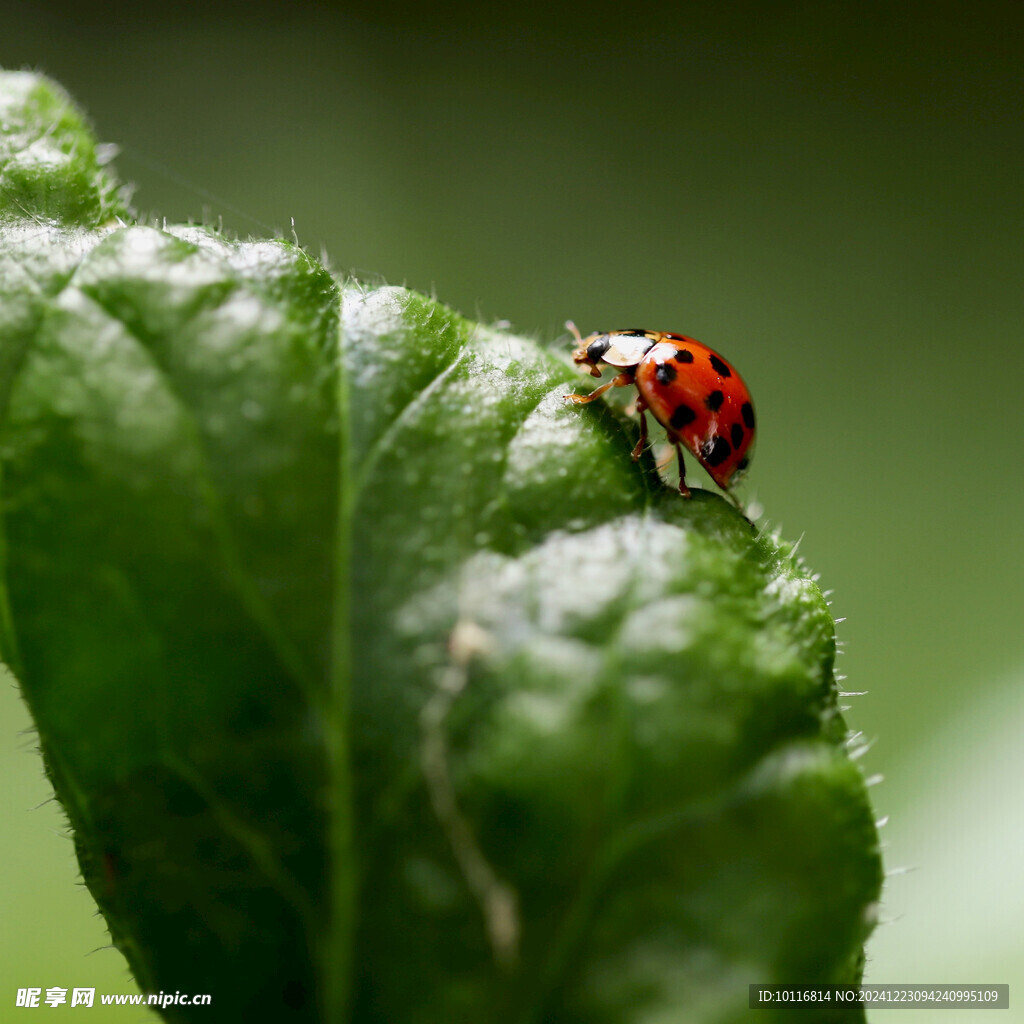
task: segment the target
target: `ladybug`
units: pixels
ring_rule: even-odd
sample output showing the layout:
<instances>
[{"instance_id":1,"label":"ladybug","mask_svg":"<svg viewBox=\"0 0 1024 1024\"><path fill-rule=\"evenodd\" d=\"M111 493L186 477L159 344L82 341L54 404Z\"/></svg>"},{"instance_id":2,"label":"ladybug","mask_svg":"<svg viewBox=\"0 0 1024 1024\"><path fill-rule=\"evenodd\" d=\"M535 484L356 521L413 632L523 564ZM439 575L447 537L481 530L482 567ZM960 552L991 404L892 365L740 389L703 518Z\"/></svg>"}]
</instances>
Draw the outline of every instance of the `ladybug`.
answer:
<instances>
[{"instance_id":1,"label":"ladybug","mask_svg":"<svg viewBox=\"0 0 1024 1024\"><path fill-rule=\"evenodd\" d=\"M678 455L680 494L689 497L682 450L685 446L726 493L748 467L755 433L755 415L749 391L735 369L712 349L685 335L641 329L626 329L594 333L584 338L572 322L566 322L578 345L572 356L576 364L590 366L591 375L601 377L601 362L619 371L614 378L589 394L563 396L576 405L591 402L610 388L636 384L638 394L636 407L640 414L640 436L631 457L638 460L648 440L646 411L650 411L664 428Z\"/></svg>"}]
</instances>

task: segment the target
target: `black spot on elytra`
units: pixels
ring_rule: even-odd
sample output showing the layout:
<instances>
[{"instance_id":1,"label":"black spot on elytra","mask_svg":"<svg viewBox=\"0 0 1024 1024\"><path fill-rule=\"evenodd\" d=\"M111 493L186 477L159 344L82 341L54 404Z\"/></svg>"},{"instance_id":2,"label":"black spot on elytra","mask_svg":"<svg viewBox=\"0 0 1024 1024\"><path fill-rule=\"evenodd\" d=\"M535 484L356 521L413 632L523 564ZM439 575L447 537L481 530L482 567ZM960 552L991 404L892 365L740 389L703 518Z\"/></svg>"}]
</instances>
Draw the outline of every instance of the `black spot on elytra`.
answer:
<instances>
[{"instance_id":1,"label":"black spot on elytra","mask_svg":"<svg viewBox=\"0 0 1024 1024\"><path fill-rule=\"evenodd\" d=\"M741 414L745 424L748 429L753 430L755 426L755 419L753 407L749 402L744 402L741 408Z\"/></svg>"},{"instance_id":2,"label":"black spot on elytra","mask_svg":"<svg viewBox=\"0 0 1024 1024\"><path fill-rule=\"evenodd\" d=\"M736 469L736 473L741 473L747 469L749 465L749 459L745 457L738 462Z\"/></svg>"},{"instance_id":3,"label":"black spot on elytra","mask_svg":"<svg viewBox=\"0 0 1024 1024\"><path fill-rule=\"evenodd\" d=\"M712 352L709 356L709 361L716 372L723 377L731 377L731 371L727 364Z\"/></svg>"},{"instance_id":4,"label":"black spot on elytra","mask_svg":"<svg viewBox=\"0 0 1024 1024\"><path fill-rule=\"evenodd\" d=\"M734 423L731 428L731 437L733 448L738 449L742 443L744 436L744 431L740 424Z\"/></svg>"},{"instance_id":5,"label":"black spot on elytra","mask_svg":"<svg viewBox=\"0 0 1024 1024\"><path fill-rule=\"evenodd\" d=\"M720 390L713 390L705 399L705 405L709 411L716 412L721 408L724 400L724 393Z\"/></svg>"},{"instance_id":6,"label":"black spot on elytra","mask_svg":"<svg viewBox=\"0 0 1024 1024\"><path fill-rule=\"evenodd\" d=\"M719 465L727 459L731 453L732 449L728 441L719 435L710 440L704 443L701 448L701 455L708 465L714 467Z\"/></svg>"},{"instance_id":7,"label":"black spot on elytra","mask_svg":"<svg viewBox=\"0 0 1024 1024\"><path fill-rule=\"evenodd\" d=\"M676 379L677 373L676 368L669 363L663 363L658 365L655 374L657 380L659 384L666 385L670 384Z\"/></svg>"},{"instance_id":8,"label":"black spot on elytra","mask_svg":"<svg viewBox=\"0 0 1024 1024\"><path fill-rule=\"evenodd\" d=\"M693 353L687 349L678 349L675 354L675 358L678 362L686 364L692 363L694 359Z\"/></svg>"},{"instance_id":9,"label":"black spot on elytra","mask_svg":"<svg viewBox=\"0 0 1024 1024\"><path fill-rule=\"evenodd\" d=\"M673 411L670 417L670 423L671 427L677 430L683 428L693 422L696 418L696 412L686 404L680 403Z\"/></svg>"}]
</instances>

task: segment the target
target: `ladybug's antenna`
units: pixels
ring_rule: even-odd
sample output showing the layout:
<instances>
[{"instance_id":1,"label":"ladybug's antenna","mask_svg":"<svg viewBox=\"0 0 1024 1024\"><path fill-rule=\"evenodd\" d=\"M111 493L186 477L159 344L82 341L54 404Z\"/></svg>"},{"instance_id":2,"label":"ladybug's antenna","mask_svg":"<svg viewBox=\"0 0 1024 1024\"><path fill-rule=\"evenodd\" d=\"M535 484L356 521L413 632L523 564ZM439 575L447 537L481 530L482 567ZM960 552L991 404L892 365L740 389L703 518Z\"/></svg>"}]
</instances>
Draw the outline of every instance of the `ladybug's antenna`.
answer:
<instances>
[{"instance_id":1,"label":"ladybug's antenna","mask_svg":"<svg viewBox=\"0 0 1024 1024\"><path fill-rule=\"evenodd\" d=\"M582 337L580 331L572 320L567 320L564 325L574 336L578 344L582 344Z\"/></svg>"}]
</instances>

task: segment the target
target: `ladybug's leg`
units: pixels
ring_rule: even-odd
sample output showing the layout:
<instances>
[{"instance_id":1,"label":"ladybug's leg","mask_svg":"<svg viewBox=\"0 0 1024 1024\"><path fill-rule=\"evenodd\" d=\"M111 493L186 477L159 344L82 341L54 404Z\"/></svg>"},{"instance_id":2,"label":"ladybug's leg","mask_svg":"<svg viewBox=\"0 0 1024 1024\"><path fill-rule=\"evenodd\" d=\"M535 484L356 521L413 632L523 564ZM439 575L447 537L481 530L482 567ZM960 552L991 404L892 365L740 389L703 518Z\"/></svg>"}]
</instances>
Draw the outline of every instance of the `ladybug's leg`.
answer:
<instances>
[{"instance_id":1,"label":"ladybug's leg","mask_svg":"<svg viewBox=\"0 0 1024 1024\"><path fill-rule=\"evenodd\" d=\"M746 518L745 510L739 499L731 491L725 490L724 492L725 496L744 516Z\"/></svg>"},{"instance_id":2,"label":"ladybug's leg","mask_svg":"<svg viewBox=\"0 0 1024 1024\"><path fill-rule=\"evenodd\" d=\"M567 400L575 404L583 404L591 402L608 390L613 387L621 387L630 385L634 383L635 374L629 372L624 372L617 375L615 378L599 387L589 394L585 395L574 394L562 396Z\"/></svg>"},{"instance_id":3,"label":"ladybug's leg","mask_svg":"<svg viewBox=\"0 0 1024 1024\"><path fill-rule=\"evenodd\" d=\"M640 435L638 441L631 454L632 459L635 461L639 459L647 444L648 436L647 423L645 413L647 407L641 395L637 397L636 408L640 416Z\"/></svg>"},{"instance_id":4,"label":"ladybug's leg","mask_svg":"<svg viewBox=\"0 0 1024 1024\"><path fill-rule=\"evenodd\" d=\"M679 488L680 494L684 497L689 498L691 493L685 482L685 466L682 445L676 440L675 445L678 459L679 475Z\"/></svg>"}]
</instances>

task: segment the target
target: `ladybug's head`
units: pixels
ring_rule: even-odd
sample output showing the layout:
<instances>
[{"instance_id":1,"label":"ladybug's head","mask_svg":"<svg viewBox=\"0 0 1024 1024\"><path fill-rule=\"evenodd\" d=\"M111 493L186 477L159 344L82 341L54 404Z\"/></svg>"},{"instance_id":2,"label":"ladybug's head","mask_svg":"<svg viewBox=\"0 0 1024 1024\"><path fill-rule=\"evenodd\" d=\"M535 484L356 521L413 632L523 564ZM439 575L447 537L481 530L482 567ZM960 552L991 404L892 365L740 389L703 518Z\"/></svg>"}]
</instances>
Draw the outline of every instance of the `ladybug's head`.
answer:
<instances>
[{"instance_id":1,"label":"ladybug's head","mask_svg":"<svg viewBox=\"0 0 1024 1024\"><path fill-rule=\"evenodd\" d=\"M579 344L573 353L574 362L579 365L586 365L590 367L591 375L597 377L601 376L601 372L598 366L611 345L611 337L606 333L594 333L585 338L578 338Z\"/></svg>"}]
</instances>

